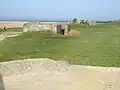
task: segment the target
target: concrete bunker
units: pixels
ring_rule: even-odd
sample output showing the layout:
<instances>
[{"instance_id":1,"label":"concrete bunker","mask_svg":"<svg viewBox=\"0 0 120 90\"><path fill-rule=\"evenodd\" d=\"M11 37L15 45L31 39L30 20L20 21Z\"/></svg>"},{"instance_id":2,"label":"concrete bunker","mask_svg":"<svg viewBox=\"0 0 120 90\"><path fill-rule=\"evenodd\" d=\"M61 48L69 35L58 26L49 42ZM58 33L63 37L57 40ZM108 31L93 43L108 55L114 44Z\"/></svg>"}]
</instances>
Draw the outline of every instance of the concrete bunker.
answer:
<instances>
[{"instance_id":1,"label":"concrete bunker","mask_svg":"<svg viewBox=\"0 0 120 90\"><path fill-rule=\"evenodd\" d=\"M23 32L27 32L40 31L51 31L56 34L59 35L68 35L71 30L70 25L65 23L56 23L58 24L54 23L39 23L35 22L37 23L25 23L23 26Z\"/></svg>"},{"instance_id":2,"label":"concrete bunker","mask_svg":"<svg viewBox=\"0 0 120 90\"><path fill-rule=\"evenodd\" d=\"M61 24L57 24L57 34L60 35L65 35L69 33L71 31L70 26L71 25Z\"/></svg>"}]
</instances>

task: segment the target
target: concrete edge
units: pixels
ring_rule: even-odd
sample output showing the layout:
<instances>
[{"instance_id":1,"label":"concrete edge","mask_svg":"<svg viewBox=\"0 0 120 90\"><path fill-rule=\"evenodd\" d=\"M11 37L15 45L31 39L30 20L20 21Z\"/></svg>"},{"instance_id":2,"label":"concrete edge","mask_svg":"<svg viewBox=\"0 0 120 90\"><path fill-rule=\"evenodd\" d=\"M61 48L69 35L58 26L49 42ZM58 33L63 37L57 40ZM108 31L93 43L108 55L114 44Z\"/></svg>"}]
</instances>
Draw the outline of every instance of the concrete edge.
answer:
<instances>
[{"instance_id":1,"label":"concrete edge","mask_svg":"<svg viewBox=\"0 0 120 90\"><path fill-rule=\"evenodd\" d=\"M69 65L72 67L87 68L86 69L96 70L100 71L100 70L105 71L112 72L110 71L115 72L120 72L120 67L105 67L99 66L95 66L81 65ZM30 59L21 59L25 61L28 60L28 61L35 60L47 60L45 59L49 60L53 60L54 59L44 58L34 58ZM18 61L22 61L20 60L13 60L15 61L2 62L0 62L0 64L6 64L11 62L12 63Z\"/></svg>"}]
</instances>

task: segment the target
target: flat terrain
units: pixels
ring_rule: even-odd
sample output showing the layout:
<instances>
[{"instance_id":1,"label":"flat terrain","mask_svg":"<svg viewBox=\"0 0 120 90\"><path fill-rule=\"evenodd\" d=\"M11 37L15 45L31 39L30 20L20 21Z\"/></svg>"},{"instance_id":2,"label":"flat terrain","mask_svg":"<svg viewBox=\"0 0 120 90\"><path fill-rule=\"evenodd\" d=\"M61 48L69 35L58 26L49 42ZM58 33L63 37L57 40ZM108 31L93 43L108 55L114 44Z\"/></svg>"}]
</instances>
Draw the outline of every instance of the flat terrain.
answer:
<instances>
[{"instance_id":1,"label":"flat terrain","mask_svg":"<svg viewBox=\"0 0 120 90\"><path fill-rule=\"evenodd\" d=\"M120 27L119 22L111 23L101 24L94 26L86 27L79 25L72 25L72 29L76 30L81 33L80 34L75 36L56 36L51 33L47 32L42 32L24 33L19 36L12 38L8 38L1 42L0 43L0 61L11 60L29 58L40 58L44 57L51 58L56 60L60 59L64 59L68 61L73 64L91 65L108 66L120 66L120 46ZM15 31L14 27L9 30L13 30L12 29Z\"/></svg>"}]
</instances>

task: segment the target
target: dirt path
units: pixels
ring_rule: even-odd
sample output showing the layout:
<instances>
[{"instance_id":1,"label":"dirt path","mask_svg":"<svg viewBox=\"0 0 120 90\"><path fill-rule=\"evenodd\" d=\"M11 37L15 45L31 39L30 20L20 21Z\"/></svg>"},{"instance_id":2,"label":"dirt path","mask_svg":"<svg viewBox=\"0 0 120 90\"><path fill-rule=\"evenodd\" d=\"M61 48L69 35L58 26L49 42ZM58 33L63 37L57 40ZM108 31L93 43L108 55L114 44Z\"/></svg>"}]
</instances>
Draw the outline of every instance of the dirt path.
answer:
<instances>
[{"instance_id":1,"label":"dirt path","mask_svg":"<svg viewBox=\"0 0 120 90\"><path fill-rule=\"evenodd\" d=\"M6 32L0 35L0 41L2 41L7 38L9 37L13 37L18 36L22 34L22 32Z\"/></svg>"}]
</instances>

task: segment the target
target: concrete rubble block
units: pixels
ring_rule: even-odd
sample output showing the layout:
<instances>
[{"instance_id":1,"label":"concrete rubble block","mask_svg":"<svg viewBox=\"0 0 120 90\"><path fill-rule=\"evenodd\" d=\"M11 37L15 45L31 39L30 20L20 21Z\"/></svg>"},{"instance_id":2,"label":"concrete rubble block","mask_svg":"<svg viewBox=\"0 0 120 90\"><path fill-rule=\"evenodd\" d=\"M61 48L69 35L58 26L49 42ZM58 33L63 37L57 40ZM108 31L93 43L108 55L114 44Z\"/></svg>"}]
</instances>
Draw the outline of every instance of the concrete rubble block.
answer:
<instances>
[{"instance_id":1,"label":"concrete rubble block","mask_svg":"<svg viewBox=\"0 0 120 90\"><path fill-rule=\"evenodd\" d=\"M52 31L53 33L57 33L56 26L57 25L51 24L46 24L34 22L35 23L32 22L30 23L25 23L23 26L23 32L27 32L40 31Z\"/></svg>"}]
</instances>

